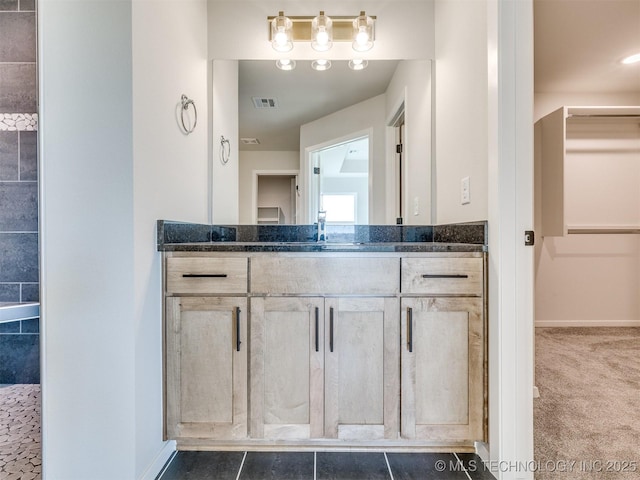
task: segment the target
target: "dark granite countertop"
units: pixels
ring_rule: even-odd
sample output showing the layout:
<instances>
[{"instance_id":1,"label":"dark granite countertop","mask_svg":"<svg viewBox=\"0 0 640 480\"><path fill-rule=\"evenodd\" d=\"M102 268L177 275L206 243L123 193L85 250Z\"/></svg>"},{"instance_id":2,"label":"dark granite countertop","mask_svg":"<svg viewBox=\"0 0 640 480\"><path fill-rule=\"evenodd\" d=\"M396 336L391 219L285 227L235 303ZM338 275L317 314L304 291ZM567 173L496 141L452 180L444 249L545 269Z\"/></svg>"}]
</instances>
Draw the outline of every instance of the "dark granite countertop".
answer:
<instances>
[{"instance_id":1,"label":"dark granite countertop","mask_svg":"<svg viewBox=\"0 0 640 480\"><path fill-rule=\"evenodd\" d=\"M487 222L479 222L428 226L387 225L327 226L328 241L316 242L316 225L208 225L158 220L158 251L209 252L487 252Z\"/></svg>"},{"instance_id":2,"label":"dark granite countertop","mask_svg":"<svg viewBox=\"0 0 640 480\"><path fill-rule=\"evenodd\" d=\"M411 242L360 243L319 242L315 243L309 242L195 242L191 243L168 243L163 245L162 251L203 252L481 252L486 251L484 245L457 243Z\"/></svg>"}]
</instances>

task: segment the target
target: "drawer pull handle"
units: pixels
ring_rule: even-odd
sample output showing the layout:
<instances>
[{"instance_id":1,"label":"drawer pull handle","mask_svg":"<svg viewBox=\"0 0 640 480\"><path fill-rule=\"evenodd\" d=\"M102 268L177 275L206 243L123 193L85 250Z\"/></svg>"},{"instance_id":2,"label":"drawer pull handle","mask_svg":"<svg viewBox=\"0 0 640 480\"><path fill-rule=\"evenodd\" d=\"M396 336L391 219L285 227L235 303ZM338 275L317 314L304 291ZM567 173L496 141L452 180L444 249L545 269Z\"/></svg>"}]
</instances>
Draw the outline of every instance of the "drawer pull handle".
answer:
<instances>
[{"instance_id":1,"label":"drawer pull handle","mask_svg":"<svg viewBox=\"0 0 640 480\"><path fill-rule=\"evenodd\" d=\"M410 353L412 353L413 349L413 325L412 312L412 308L407 308L407 346Z\"/></svg>"},{"instance_id":2,"label":"drawer pull handle","mask_svg":"<svg viewBox=\"0 0 640 480\"><path fill-rule=\"evenodd\" d=\"M319 332L319 308L315 306L315 351L318 352L319 350L319 336L318 338Z\"/></svg>"},{"instance_id":3,"label":"drawer pull handle","mask_svg":"<svg viewBox=\"0 0 640 480\"><path fill-rule=\"evenodd\" d=\"M241 342L240 338L241 334L240 327L240 314L241 312L240 307L236 307L235 311L236 323L236 349L239 353L240 349Z\"/></svg>"},{"instance_id":4,"label":"drawer pull handle","mask_svg":"<svg viewBox=\"0 0 640 480\"><path fill-rule=\"evenodd\" d=\"M182 277L185 278L227 278L227 274L193 274L189 273L187 274L183 274Z\"/></svg>"},{"instance_id":5,"label":"drawer pull handle","mask_svg":"<svg viewBox=\"0 0 640 480\"><path fill-rule=\"evenodd\" d=\"M332 306L330 309L330 352L334 352L334 310Z\"/></svg>"},{"instance_id":6,"label":"drawer pull handle","mask_svg":"<svg viewBox=\"0 0 640 480\"><path fill-rule=\"evenodd\" d=\"M422 278L429 279L439 279L437 278L444 279L452 278L455 279L462 279L470 277L466 274L424 274L423 273Z\"/></svg>"}]
</instances>

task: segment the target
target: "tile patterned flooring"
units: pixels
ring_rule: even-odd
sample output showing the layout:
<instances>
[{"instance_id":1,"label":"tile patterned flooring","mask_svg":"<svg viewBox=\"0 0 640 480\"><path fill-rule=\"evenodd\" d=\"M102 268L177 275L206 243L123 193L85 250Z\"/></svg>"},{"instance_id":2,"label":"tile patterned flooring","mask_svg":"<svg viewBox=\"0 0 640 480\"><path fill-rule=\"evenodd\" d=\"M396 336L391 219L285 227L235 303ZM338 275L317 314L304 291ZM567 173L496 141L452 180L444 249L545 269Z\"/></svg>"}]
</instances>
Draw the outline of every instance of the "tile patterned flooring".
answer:
<instances>
[{"instance_id":1,"label":"tile patterned flooring","mask_svg":"<svg viewBox=\"0 0 640 480\"><path fill-rule=\"evenodd\" d=\"M41 476L41 446L40 423L40 385L30 384L17 384L0 388L0 480L39 480Z\"/></svg>"},{"instance_id":2,"label":"tile patterned flooring","mask_svg":"<svg viewBox=\"0 0 640 480\"><path fill-rule=\"evenodd\" d=\"M316 480L493 480L496 478L484 467L480 458L473 454L437 453L350 452L262 452L180 451L173 458L156 480L291 480L295 479Z\"/></svg>"},{"instance_id":3,"label":"tile patterned flooring","mask_svg":"<svg viewBox=\"0 0 640 480\"><path fill-rule=\"evenodd\" d=\"M482 461L474 454L436 453L351 452L203 452L179 451L158 476L157 480L289 480L297 479L318 480L495 480L492 474L483 468ZM40 392L40 385L26 384L0 386L0 480L41 480Z\"/></svg>"}]
</instances>

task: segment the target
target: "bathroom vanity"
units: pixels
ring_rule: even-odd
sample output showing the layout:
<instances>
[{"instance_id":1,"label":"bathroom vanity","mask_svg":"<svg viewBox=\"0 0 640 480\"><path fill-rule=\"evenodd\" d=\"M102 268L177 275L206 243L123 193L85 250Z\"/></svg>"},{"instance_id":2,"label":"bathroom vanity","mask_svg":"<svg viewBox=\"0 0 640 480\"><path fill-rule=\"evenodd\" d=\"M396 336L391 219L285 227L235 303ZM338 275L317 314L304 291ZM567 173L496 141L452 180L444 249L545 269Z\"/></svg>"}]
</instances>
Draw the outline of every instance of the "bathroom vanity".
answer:
<instances>
[{"instance_id":1,"label":"bathroom vanity","mask_svg":"<svg viewBox=\"0 0 640 480\"><path fill-rule=\"evenodd\" d=\"M177 440L179 448L319 448L374 447L473 449L474 441L486 441L486 224L462 225L459 230L471 243L435 241L437 227L382 227L384 242L368 226L363 238L356 231L350 241L317 242L289 235L272 238L275 232L286 232L286 227L253 227L264 235L240 242L242 227L224 227L215 233L212 227L159 222L159 250L163 251L165 398L165 438ZM448 226L443 239L455 232L457 228Z\"/></svg>"}]
</instances>

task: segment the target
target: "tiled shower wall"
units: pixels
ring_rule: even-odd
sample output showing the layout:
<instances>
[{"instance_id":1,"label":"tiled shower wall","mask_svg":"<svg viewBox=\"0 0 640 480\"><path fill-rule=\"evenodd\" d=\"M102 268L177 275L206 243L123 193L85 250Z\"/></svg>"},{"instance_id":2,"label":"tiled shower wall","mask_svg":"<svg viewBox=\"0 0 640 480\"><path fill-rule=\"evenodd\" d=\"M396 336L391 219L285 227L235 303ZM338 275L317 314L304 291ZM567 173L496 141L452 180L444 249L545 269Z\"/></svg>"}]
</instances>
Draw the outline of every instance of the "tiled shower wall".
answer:
<instances>
[{"instance_id":1,"label":"tiled shower wall","mask_svg":"<svg viewBox=\"0 0 640 480\"><path fill-rule=\"evenodd\" d=\"M27 302L39 300L38 227L37 109L36 36L36 0L0 0L0 302ZM0 384L23 383L39 383L39 319L0 323Z\"/></svg>"},{"instance_id":2,"label":"tiled shower wall","mask_svg":"<svg viewBox=\"0 0 640 480\"><path fill-rule=\"evenodd\" d=\"M36 0L0 0L0 302L39 301L38 246L37 104L36 43Z\"/></svg>"}]
</instances>

